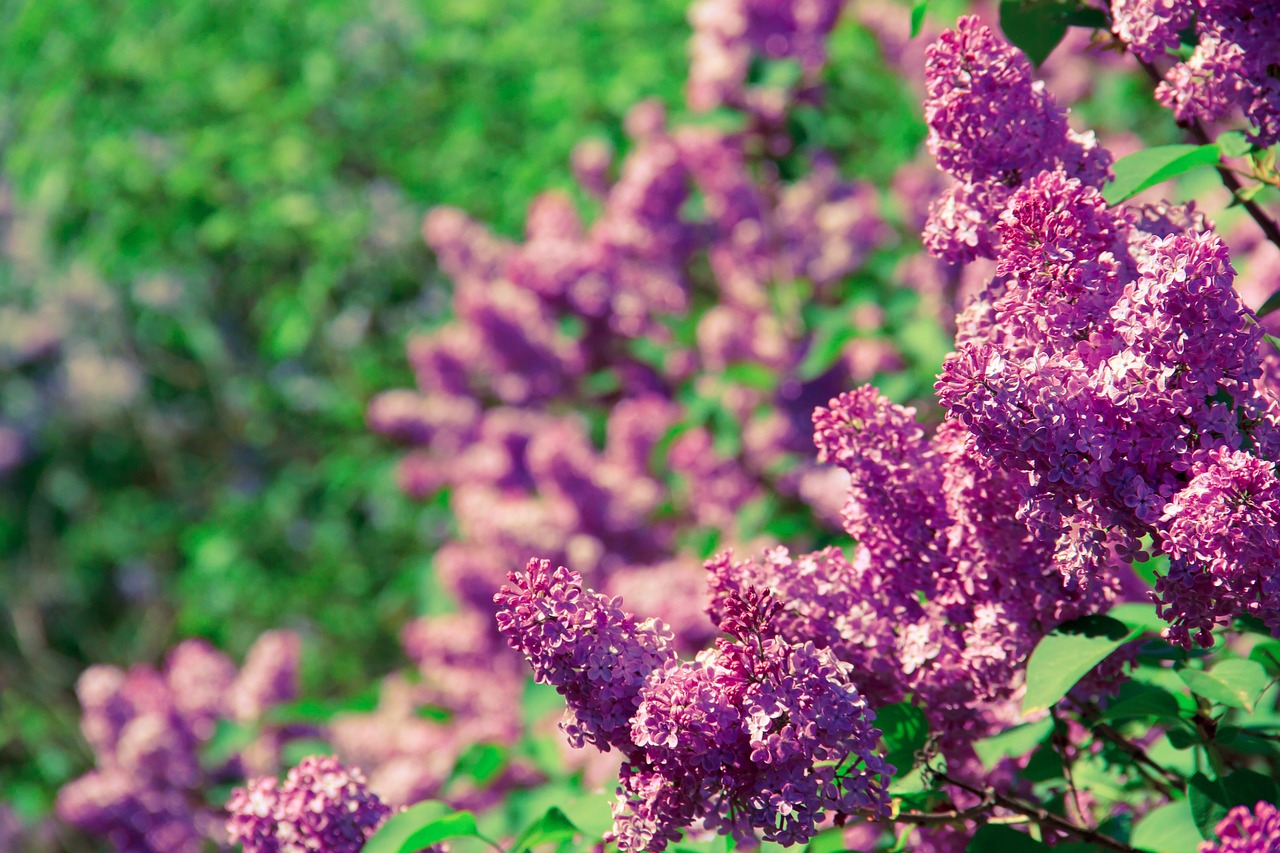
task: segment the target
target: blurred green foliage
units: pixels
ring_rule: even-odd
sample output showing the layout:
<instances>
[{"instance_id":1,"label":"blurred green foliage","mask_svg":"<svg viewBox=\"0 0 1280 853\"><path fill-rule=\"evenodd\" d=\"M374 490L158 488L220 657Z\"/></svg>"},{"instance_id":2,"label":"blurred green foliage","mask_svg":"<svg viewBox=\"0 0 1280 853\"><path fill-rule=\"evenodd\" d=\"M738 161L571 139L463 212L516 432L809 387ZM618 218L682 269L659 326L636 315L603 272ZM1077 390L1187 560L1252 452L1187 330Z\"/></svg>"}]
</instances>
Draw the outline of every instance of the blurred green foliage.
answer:
<instances>
[{"instance_id":1,"label":"blurred green foliage","mask_svg":"<svg viewBox=\"0 0 1280 853\"><path fill-rule=\"evenodd\" d=\"M437 317L448 296L417 233L423 211L433 204L455 204L513 234L535 192L569 185L569 150L586 135L620 138L622 114L643 96L678 102L686 63L685 0L306 0L61 0L0 6L0 131L4 184L12 188L21 226L8 229L9 260L0 265L0 304L35 312L56 293L94 294L53 354L20 365L0 364L0 416L26 430L31 456L0 483L0 793L29 817L47 809L56 787L86 766L71 685L88 662L156 661L179 636L204 635L236 656L266 627L293 627L307 637L307 688L320 694L353 690L387 669L398 654L395 633L430 593L430 546L448 532L446 512L402 498L391 474L394 452L364 430L363 409L372 393L410 381L402 350L406 332ZM124 365L141 387L113 408L88 410L76 400L69 364L87 349L97 364Z\"/></svg>"}]
</instances>

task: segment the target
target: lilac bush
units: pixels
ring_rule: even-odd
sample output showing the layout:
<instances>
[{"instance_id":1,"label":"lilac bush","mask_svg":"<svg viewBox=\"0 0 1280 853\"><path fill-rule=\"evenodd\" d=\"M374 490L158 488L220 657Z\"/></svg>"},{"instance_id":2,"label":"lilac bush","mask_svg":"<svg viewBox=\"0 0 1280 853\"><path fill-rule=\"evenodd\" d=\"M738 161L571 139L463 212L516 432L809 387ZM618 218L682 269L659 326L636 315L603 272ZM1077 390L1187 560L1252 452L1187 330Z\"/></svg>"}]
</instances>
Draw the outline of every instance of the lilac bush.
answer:
<instances>
[{"instance_id":1,"label":"lilac bush","mask_svg":"<svg viewBox=\"0 0 1280 853\"><path fill-rule=\"evenodd\" d=\"M879 186L843 177L839 156L801 138L800 117L824 104L825 67L841 8L821 0L700 0L695 7L688 105L704 119L677 120L652 101L631 110L624 156L591 139L573 155L578 194L546 193L529 208L523 241L504 239L457 209L432 209L422 230L454 285L451 319L408 343L415 388L386 391L368 405L370 428L409 446L398 473L406 493L448 502L457 533L432 559L443 602L400 636L413 669L384 678L373 706L333 714L322 732L342 759L307 759L284 780L257 778L230 797L228 834L246 850L360 850L394 809L429 799L492 815L541 783L581 792L601 767L618 772L609 830L593 838L551 813L529 830L654 853L721 834L740 847L805 844L825 832L865 849L984 850L1074 842L1122 853L1175 850L1158 829L1168 819L1196 825L1207 852L1275 847L1276 681L1280 676L1280 342L1263 310L1270 294L1238 291L1234 246L1254 251L1244 289L1267 290L1267 253L1217 228L1195 203L1115 201L1118 161L1099 135L1079 130L1019 47L976 16L963 16L924 50L924 130L936 171L911 164L894 178L897 205L881 206ZM294 666L278 637L240 671L203 645L179 646L164 677L93 669L81 680L86 732L101 768L64 791L63 817L131 844L122 814L145 810L151 835L178 850L211 831L216 808L182 809L208 782L197 751L223 719L253 720L282 695ZM1238 109L1252 125L1257 180L1267 183L1260 147L1275 141L1270 6L1121 2L1072 8L1073 21L1111 31L1144 63L1162 65L1199 40L1154 93L1181 120L1218 121ZM890 269L955 338L927 401L892 377L910 349L874 336L888 308L846 305L851 278ZM614 764L549 766L523 709L529 676L560 694L563 741L614 756ZM1268 218L1224 168L1222 178L1268 240ZM902 236L897 226L919 230L925 253L880 254ZM487 748L501 756L484 774L466 768ZM758 513L802 518L795 528L759 524Z\"/></svg>"}]
</instances>

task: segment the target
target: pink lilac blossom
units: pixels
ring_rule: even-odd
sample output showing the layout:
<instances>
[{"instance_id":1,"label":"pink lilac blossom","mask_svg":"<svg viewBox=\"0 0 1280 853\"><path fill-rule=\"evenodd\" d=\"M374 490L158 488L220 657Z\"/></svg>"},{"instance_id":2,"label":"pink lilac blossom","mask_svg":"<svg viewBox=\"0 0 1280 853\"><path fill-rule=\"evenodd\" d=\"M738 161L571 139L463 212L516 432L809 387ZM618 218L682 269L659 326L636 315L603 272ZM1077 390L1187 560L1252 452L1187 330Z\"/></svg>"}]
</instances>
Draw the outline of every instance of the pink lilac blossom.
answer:
<instances>
[{"instance_id":1,"label":"pink lilac blossom","mask_svg":"<svg viewBox=\"0 0 1280 853\"><path fill-rule=\"evenodd\" d=\"M205 769L200 753L222 719L250 721L275 704L290 700L296 693L297 639L286 632L271 632L256 642L239 674L231 661L203 640L186 640L171 651L163 671L140 665L124 671L112 666L96 665L83 672L76 689L82 708L82 731L94 752L97 768L61 788L56 805L59 818L109 842L121 853L200 851L214 830L214 809L204 798L213 780L238 777L250 757L269 752L285 733L268 729L260 740L219 768ZM252 704L235 698L252 696Z\"/></svg>"},{"instance_id":2,"label":"pink lilac blossom","mask_svg":"<svg viewBox=\"0 0 1280 853\"><path fill-rule=\"evenodd\" d=\"M1244 0L1198 0L1174 3L1169 0L1113 0L1113 30L1142 61L1158 64L1182 46L1183 33L1190 31L1195 45L1189 57L1171 64L1156 92L1157 100L1172 110L1178 122L1215 121L1235 113L1242 114L1251 126L1247 134L1264 148L1280 142L1280 77L1275 72L1280 55L1275 34L1280 28L1280 3L1270 0L1249 3Z\"/></svg>"},{"instance_id":3,"label":"pink lilac blossom","mask_svg":"<svg viewBox=\"0 0 1280 853\"><path fill-rule=\"evenodd\" d=\"M1280 850L1280 810L1273 804L1260 800L1254 807L1241 806L1233 807L1214 829L1215 838L1200 844L1199 853L1275 853Z\"/></svg>"},{"instance_id":4,"label":"pink lilac blossom","mask_svg":"<svg viewBox=\"0 0 1280 853\"><path fill-rule=\"evenodd\" d=\"M234 791L228 804L227 830L232 844L241 844L245 853L283 853L287 851L313 851L317 853L358 853L373 834L391 814L391 809L372 792L358 769L348 769L332 757L310 756L289 771L283 783L271 777L251 780L247 786Z\"/></svg>"}]
</instances>

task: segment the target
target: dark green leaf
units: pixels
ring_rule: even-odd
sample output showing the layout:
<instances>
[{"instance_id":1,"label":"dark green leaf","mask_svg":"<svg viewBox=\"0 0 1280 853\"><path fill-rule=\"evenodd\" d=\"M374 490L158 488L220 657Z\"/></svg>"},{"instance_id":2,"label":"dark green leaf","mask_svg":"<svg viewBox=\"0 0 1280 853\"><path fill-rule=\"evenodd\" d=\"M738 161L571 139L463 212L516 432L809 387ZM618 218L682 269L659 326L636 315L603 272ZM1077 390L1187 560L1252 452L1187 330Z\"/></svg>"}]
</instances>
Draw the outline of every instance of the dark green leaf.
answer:
<instances>
[{"instance_id":1,"label":"dark green leaf","mask_svg":"<svg viewBox=\"0 0 1280 853\"><path fill-rule=\"evenodd\" d=\"M1194 693L1212 701L1252 713L1259 697L1270 681L1261 664L1253 660L1233 659L1219 663L1210 671L1187 668L1178 671L1178 675Z\"/></svg>"},{"instance_id":2,"label":"dark green leaf","mask_svg":"<svg viewBox=\"0 0 1280 853\"><path fill-rule=\"evenodd\" d=\"M479 837L474 815L469 812L450 812L445 804L429 801L411 807L389 819L362 848L362 853L414 853L445 840L466 837Z\"/></svg>"},{"instance_id":3,"label":"dark green leaf","mask_svg":"<svg viewBox=\"0 0 1280 853\"><path fill-rule=\"evenodd\" d=\"M796 372L797 377L804 381L815 379L825 373L836 364L841 356L848 341L856 336L850 324L833 324L829 323L821 326L815 330L808 349Z\"/></svg>"},{"instance_id":4,"label":"dark green leaf","mask_svg":"<svg viewBox=\"0 0 1280 853\"><path fill-rule=\"evenodd\" d=\"M966 847L966 853L1039 853L1052 850L1048 846L1024 833L1006 826L989 824L979 828Z\"/></svg>"},{"instance_id":5,"label":"dark green leaf","mask_svg":"<svg viewBox=\"0 0 1280 853\"><path fill-rule=\"evenodd\" d=\"M1256 312L1258 317L1263 317L1275 311L1280 308L1280 289L1268 297Z\"/></svg>"},{"instance_id":6,"label":"dark green leaf","mask_svg":"<svg viewBox=\"0 0 1280 853\"><path fill-rule=\"evenodd\" d=\"M521 853L547 843L558 843L570 840L581 831L576 826L559 807L551 807L537 820L524 830L514 843L510 853Z\"/></svg>"},{"instance_id":7,"label":"dark green leaf","mask_svg":"<svg viewBox=\"0 0 1280 853\"><path fill-rule=\"evenodd\" d=\"M1013 727L993 736L976 742L973 747L982 762L989 770L1002 759L1008 757L1018 757L1026 754L1045 741L1053 729L1053 719L1047 716L1039 721Z\"/></svg>"},{"instance_id":8,"label":"dark green leaf","mask_svg":"<svg viewBox=\"0 0 1280 853\"><path fill-rule=\"evenodd\" d=\"M1066 6L1052 0L1001 0L999 12L1000 27L1011 43L1022 50L1034 65L1040 66L1067 33L1068 25L1065 16Z\"/></svg>"},{"instance_id":9,"label":"dark green leaf","mask_svg":"<svg viewBox=\"0 0 1280 853\"><path fill-rule=\"evenodd\" d=\"M895 703L882 708L877 712L876 725L881 731L888 762L896 768L895 776L902 776L914 766L916 754L925 745L928 735L928 724L922 711L909 703Z\"/></svg>"},{"instance_id":10,"label":"dark green leaf","mask_svg":"<svg viewBox=\"0 0 1280 853\"><path fill-rule=\"evenodd\" d=\"M1182 716L1182 708L1174 695L1159 687L1130 681L1123 684L1117 697L1102 711L1101 718L1105 723L1138 718L1176 719Z\"/></svg>"},{"instance_id":11,"label":"dark green leaf","mask_svg":"<svg viewBox=\"0 0 1280 853\"><path fill-rule=\"evenodd\" d=\"M1280 641L1267 641L1256 645L1250 650L1249 659L1257 662L1272 676L1280 676Z\"/></svg>"},{"instance_id":12,"label":"dark green leaf","mask_svg":"<svg viewBox=\"0 0 1280 853\"><path fill-rule=\"evenodd\" d=\"M1240 805L1252 806L1260 800L1275 802L1277 787L1275 780L1248 769L1236 771L1220 779L1212 779L1203 773L1196 773L1189 779L1188 796L1192 815L1201 836L1205 840L1213 838L1215 826L1223 819L1231 808Z\"/></svg>"},{"instance_id":13,"label":"dark green leaf","mask_svg":"<svg viewBox=\"0 0 1280 853\"><path fill-rule=\"evenodd\" d=\"M1103 188L1103 195L1108 204L1115 205L1139 193L1148 188L1198 167L1215 165L1219 161L1220 150L1216 144L1200 145L1189 145L1181 144L1146 148L1122 158L1114 164L1115 179Z\"/></svg>"},{"instance_id":14,"label":"dark green leaf","mask_svg":"<svg viewBox=\"0 0 1280 853\"><path fill-rule=\"evenodd\" d=\"M1095 615L1072 621L1060 626L1040 641L1028 661L1023 710L1024 714L1048 708L1058 701L1091 669L1122 645L1140 634L1140 630L1130 628L1120 621L1111 617Z\"/></svg>"}]
</instances>

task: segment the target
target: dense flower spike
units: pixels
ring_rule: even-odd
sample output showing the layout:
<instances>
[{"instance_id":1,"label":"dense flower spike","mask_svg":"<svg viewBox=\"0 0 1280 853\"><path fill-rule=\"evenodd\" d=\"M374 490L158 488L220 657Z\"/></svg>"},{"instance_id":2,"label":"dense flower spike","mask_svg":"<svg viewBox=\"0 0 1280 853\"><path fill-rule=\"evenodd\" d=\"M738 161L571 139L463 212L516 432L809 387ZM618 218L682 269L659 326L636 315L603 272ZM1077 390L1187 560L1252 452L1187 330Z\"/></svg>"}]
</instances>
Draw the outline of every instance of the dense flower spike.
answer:
<instances>
[{"instance_id":1,"label":"dense flower spike","mask_svg":"<svg viewBox=\"0 0 1280 853\"><path fill-rule=\"evenodd\" d=\"M769 591L724 588L716 611L720 629L730 635L691 662L677 660L659 622L639 623L614 601L583 587L579 575L533 559L497 596L499 629L529 661L538 680L554 684L569 704L564 729L575 747L590 743L605 751L615 747L624 754L612 838L624 850L660 851L695 822L745 841L761 831L764 838L790 844L807 841L826 814L886 816L889 767L875 750L879 734L872 726L874 715L850 679L852 669L826 648L788 641L775 633L783 603Z\"/></svg>"},{"instance_id":2,"label":"dense flower spike","mask_svg":"<svg viewBox=\"0 0 1280 853\"><path fill-rule=\"evenodd\" d=\"M948 262L966 262L978 257L993 257L999 242L993 228L1012 190L1042 171L1060 168L1089 185L1100 185L1109 172L1110 157L1090 135L1077 135L1067 125L1067 111L1057 105L1042 83L1033 81L1030 64L1024 55L973 16L964 17L928 49L926 118L929 128L928 145L940 168L958 181L932 204L924 235L926 249Z\"/></svg>"},{"instance_id":3,"label":"dense flower spike","mask_svg":"<svg viewBox=\"0 0 1280 853\"><path fill-rule=\"evenodd\" d=\"M1280 4L1272 0L1253 2L1238 0L1112 0L1114 31L1140 59L1151 64L1166 60L1169 51L1182 46L1183 33L1190 31L1195 39L1191 56L1169 68L1155 95L1181 122L1218 120L1232 113L1242 113L1252 126L1250 134L1263 148L1280 141L1280 80L1274 71L1280 54L1274 34L1280 29Z\"/></svg>"},{"instance_id":4,"label":"dense flower spike","mask_svg":"<svg viewBox=\"0 0 1280 853\"><path fill-rule=\"evenodd\" d=\"M285 631L265 633L252 648L239 675L231 661L202 640L186 640L171 651L163 671L137 665L126 672L111 666L93 666L82 674L76 689L82 708L82 730L93 749L98 767L62 788L57 801L57 813L65 821L109 840L120 851L179 853L203 850L215 820L212 805L203 801L212 779L240 776L245 765L274 762L278 733L270 729L224 767L204 768L199 750L213 736L217 723L228 718L251 723L270 707L295 697L299 638Z\"/></svg>"},{"instance_id":5,"label":"dense flower spike","mask_svg":"<svg viewBox=\"0 0 1280 853\"><path fill-rule=\"evenodd\" d=\"M640 700L639 693L648 675L675 658L672 634L659 620L638 621L620 607L622 602L583 588L581 576L563 567L552 569L548 560L531 559L523 573L512 572L496 597L498 626L512 648L523 654L532 667L537 681L554 685L565 698L568 708L562 727L574 746L592 745L604 751L615 748L629 755L634 748L630 734L630 721Z\"/></svg>"},{"instance_id":6,"label":"dense flower spike","mask_svg":"<svg viewBox=\"0 0 1280 853\"><path fill-rule=\"evenodd\" d=\"M1191 639L1203 646L1212 646L1211 628L1226 623L1237 613L1249 613L1262 619L1280 637L1280 585L1276 578L1276 568L1280 566L1280 484L1273 465L1241 451L1212 450L1207 461L1193 468L1191 481L1166 504L1162 518L1161 547L1172 559L1168 575L1158 580L1156 592L1163 616L1172 623L1167 635L1174 641L1189 646Z\"/></svg>"},{"instance_id":7,"label":"dense flower spike","mask_svg":"<svg viewBox=\"0 0 1280 853\"><path fill-rule=\"evenodd\" d=\"M348 769L332 757L310 756L291 769L282 784L270 777L252 780L246 788L236 788L228 804L227 829L231 842L243 845L244 853L285 853L289 851L323 853L359 853L365 843L390 815L392 810L369 789L359 769Z\"/></svg>"},{"instance_id":8,"label":"dense flower spike","mask_svg":"<svg viewBox=\"0 0 1280 853\"><path fill-rule=\"evenodd\" d=\"M1280 849L1280 810L1273 804L1260 801L1251 809L1245 806L1234 807L1214 828L1214 840L1202 842L1198 853L1274 853Z\"/></svg>"}]
</instances>

